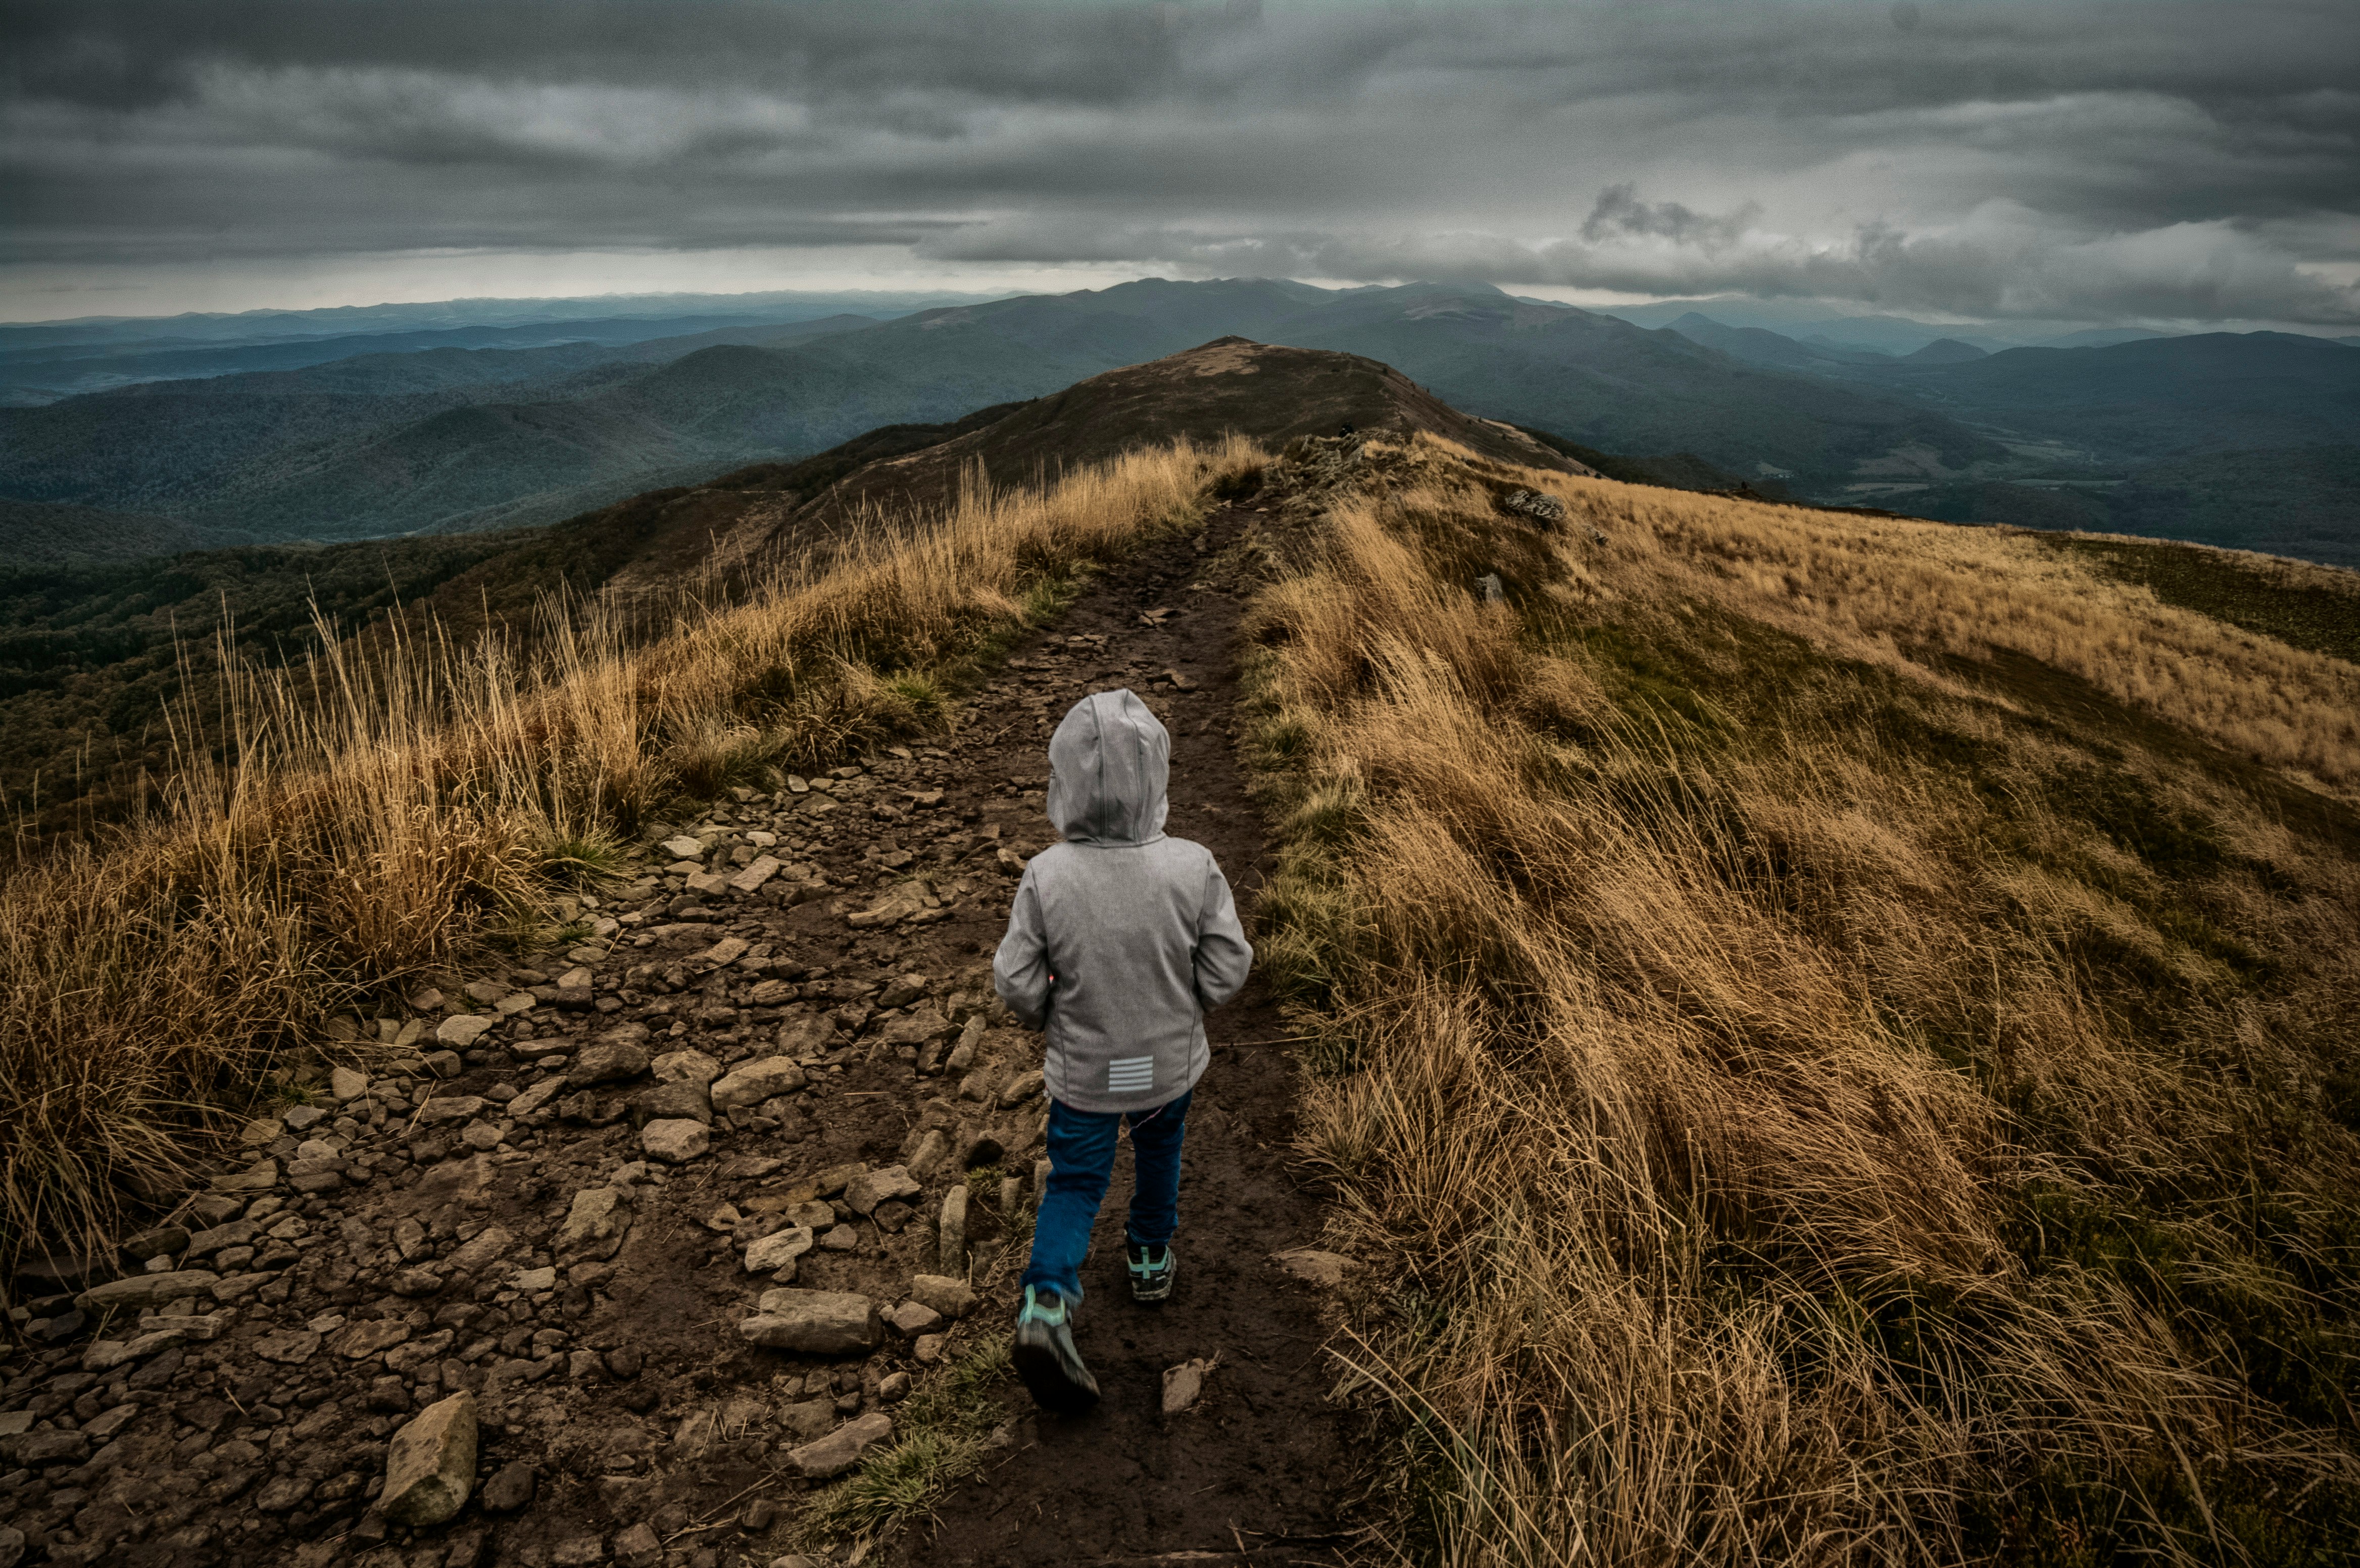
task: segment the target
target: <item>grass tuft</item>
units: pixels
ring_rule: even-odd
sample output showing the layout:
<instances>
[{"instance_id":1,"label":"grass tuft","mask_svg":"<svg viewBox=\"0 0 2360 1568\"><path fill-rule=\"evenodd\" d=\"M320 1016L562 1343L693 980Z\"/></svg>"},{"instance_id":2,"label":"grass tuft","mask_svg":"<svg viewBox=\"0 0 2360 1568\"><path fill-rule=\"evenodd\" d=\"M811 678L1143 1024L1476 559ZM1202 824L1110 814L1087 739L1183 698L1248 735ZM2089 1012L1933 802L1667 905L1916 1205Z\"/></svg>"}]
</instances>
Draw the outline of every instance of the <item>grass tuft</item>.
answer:
<instances>
[{"instance_id":1,"label":"grass tuft","mask_svg":"<svg viewBox=\"0 0 2360 1568\"><path fill-rule=\"evenodd\" d=\"M895 1413L896 1438L889 1447L871 1453L850 1477L819 1493L806 1504L799 1520L799 1533L806 1544L881 1534L925 1516L946 1489L981 1472L992 1451L989 1435L1005 1419L998 1391L1011 1372L1011 1339L1002 1334L982 1342L934 1375Z\"/></svg>"},{"instance_id":2,"label":"grass tuft","mask_svg":"<svg viewBox=\"0 0 2360 1568\"><path fill-rule=\"evenodd\" d=\"M592 830L546 838L534 846L535 858L542 875L554 883L577 890L595 891L626 878L630 872L629 851L613 832Z\"/></svg>"}]
</instances>

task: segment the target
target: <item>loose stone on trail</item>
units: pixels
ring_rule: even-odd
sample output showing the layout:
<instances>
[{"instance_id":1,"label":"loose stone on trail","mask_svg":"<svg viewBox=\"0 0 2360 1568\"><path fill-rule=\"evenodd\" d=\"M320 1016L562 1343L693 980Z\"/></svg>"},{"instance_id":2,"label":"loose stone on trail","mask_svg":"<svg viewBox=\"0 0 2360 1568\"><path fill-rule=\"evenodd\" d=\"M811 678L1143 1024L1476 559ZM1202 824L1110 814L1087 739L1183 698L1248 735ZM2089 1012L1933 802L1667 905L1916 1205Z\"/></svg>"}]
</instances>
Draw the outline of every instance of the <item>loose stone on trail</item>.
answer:
<instances>
[{"instance_id":1,"label":"loose stone on trail","mask_svg":"<svg viewBox=\"0 0 2360 1568\"><path fill-rule=\"evenodd\" d=\"M435 1038L444 1045L462 1049L471 1047L497 1024L497 1018L478 1014L460 1014L445 1017L436 1027Z\"/></svg>"},{"instance_id":2,"label":"loose stone on trail","mask_svg":"<svg viewBox=\"0 0 2360 1568\"><path fill-rule=\"evenodd\" d=\"M869 1447L890 1437L893 1428L891 1419L879 1411L849 1421L826 1437L790 1451L786 1457L791 1466L800 1475L812 1479L828 1479L852 1468Z\"/></svg>"},{"instance_id":3,"label":"loose stone on trail","mask_svg":"<svg viewBox=\"0 0 2360 1568\"><path fill-rule=\"evenodd\" d=\"M756 1314L740 1323L739 1332L749 1343L768 1348L831 1355L865 1353L877 1345L881 1336L880 1319L876 1304L868 1297L853 1293L787 1288L764 1292Z\"/></svg>"},{"instance_id":4,"label":"loose stone on trail","mask_svg":"<svg viewBox=\"0 0 2360 1568\"><path fill-rule=\"evenodd\" d=\"M430 1406L396 1433L388 1449L385 1483L377 1506L388 1519L417 1527L440 1525L456 1515L473 1491L477 1447L477 1414L474 1396L462 1391Z\"/></svg>"},{"instance_id":5,"label":"loose stone on trail","mask_svg":"<svg viewBox=\"0 0 2360 1568\"><path fill-rule=\"evenodd\" d=\"M705 1122L694 1119L651 1120L641 1131L641 1146L650 1157L673 1164L681 1164L703 1157L709 1150L711 1135Z\"/></svg>"},{"instance_id":6,"label":"loose stone on trail","mask_svg":"<svg viewBox=\"0 0 2360 1568\"><path fill-rule=\"evenodd\" d=\"M1182 1413L1193 1408L1199 1398L1205 1380L1218 1362L1217 1357L1211 1359L1196 1358L1165 1369L1162 1376L1162 1413L1167 1416Z\"/></svg>"}]
</instances>

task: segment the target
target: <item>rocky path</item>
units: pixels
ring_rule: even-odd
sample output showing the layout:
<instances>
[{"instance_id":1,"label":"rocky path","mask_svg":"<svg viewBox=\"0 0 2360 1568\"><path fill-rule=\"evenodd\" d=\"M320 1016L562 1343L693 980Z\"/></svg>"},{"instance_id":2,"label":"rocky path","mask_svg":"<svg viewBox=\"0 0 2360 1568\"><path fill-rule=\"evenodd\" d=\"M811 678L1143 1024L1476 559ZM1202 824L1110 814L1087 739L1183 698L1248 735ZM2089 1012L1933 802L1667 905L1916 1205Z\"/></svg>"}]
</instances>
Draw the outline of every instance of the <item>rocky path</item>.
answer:
<instances>
[{"instance_id":1,"label":"rocky path","mask_svg":"<svg viewBox=\"0 0 2360 1568\"><path fill-rule=\"evenodd\" d=\"M1209 844L1250 905L1262 848L1230 744L1237 595L1214 562L1244 517L1232 512L1110 573L1054 629L1025 642L939 743L891 750L769 795L741 789L698 821L664 826L646 874L619 898L583 902L582 942L542 969L517 968L348 1025L374 1047L248 1133L249 1155L161 1225L17 1314L26 1343L0 1365L0 1568L41 1563L474 1568L475 1564L773 1564L803 1497L894 1435L914 1387L1006 1332L1041 1141L1040 1045L990 998L988 963L1022 856L1050 839L1042 807L1048 730L1079 694L1130 685L1175 734L1172 831ZM937 1522L834 1555L898 1563L1350 1562L1340 1510L1356 1475L1321 1356L1316 1258L1273 1256L1316 1245L1318 1198L1289 1175L1291 1072L1275 1011L1258 985L1215 1019L1216 1055L1191 1120L1177 1297L1154 1311L1127 1302L1119 1258L1127 1156L1102 1223L1080 1337L1109 1397L1087 1419L1036 1419L1011 1382L986 1475L945 1499ZM1167 1411L1167 1369L1199 1367L1194 1399Z\"/></svg>"}]
</instances>

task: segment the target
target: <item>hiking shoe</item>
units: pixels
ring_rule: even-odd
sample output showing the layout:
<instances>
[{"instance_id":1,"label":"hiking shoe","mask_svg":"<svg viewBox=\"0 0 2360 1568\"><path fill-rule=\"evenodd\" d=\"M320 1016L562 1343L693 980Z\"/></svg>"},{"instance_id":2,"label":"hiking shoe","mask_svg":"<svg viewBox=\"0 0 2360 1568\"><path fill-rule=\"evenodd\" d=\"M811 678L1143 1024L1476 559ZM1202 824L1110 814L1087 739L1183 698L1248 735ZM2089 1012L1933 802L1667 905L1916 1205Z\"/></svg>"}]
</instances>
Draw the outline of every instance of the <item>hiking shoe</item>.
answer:
<instances>
[{"instance_id":1,"label":"hiking shoe","mask_svg":"<svg viewBox=\"0 0 2360 1568\"><path fill-rule=\"evenodd\" d=\"M1055 1291L1027 1285L1015 1328L1012 1355L1015 1369L1038 1406L1059 1414L1077 1414L1092 1409L1099 1398L1098 1385L1076 1349L1071 1333L1071 1307Z\"/></svg>"},{"instance_id":2,"label":"hiking shoe","mask_svg":"<svg viewBox=\"0 0 2360 1568\"><path fill-rule=\"evenodd\" d=\"M1176 1259L1169 1245L1156 1246L1133 1243L1126 1245L1128 1272L1132 1299L1140 1303L1159 1303L1170 1296L1176 1273Z\"/></svg>"}]
</instances>

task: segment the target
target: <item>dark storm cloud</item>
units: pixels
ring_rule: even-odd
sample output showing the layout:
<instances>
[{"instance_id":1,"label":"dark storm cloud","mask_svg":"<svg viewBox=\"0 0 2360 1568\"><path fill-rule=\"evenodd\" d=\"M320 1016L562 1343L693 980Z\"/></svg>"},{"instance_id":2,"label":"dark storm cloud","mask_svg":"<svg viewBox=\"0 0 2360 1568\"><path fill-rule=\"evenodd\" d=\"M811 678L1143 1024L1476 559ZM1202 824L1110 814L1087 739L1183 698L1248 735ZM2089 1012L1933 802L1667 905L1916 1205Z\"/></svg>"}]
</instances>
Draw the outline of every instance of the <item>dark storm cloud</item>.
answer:
<instances>
[{"instance_id":1,"label":"dark storm cloud","mask_svg":"<svg viewBox=\"0 0 2360 1568\"><path fill-rule=\"evenodd\" d=\"M893 245L940 261L1108 261L1177 270L1449 277L1657 293L1745 290L1990 315L2360 318L2360 8L2348 5L1979 5L1728 4L1503 8L1336 5L802 5L715 0L541 3L19 4L11 8L0 162L13 259L60 263L404 250Z\"/></svg>"},{"instance_id":2,"label":"dark storm cloud","mask_svg":"<svg viewBox=\"0 0 2360 1568\"><path fill-rule=\"evenodd\" d=\"M1738 212L1716 217L1697 213L1679 203L1669 202L1648 203L1638 199L1634 183L1625 182L1602 191L1580 229L1581 238L1593 243L1615 236L1653 236L1710 249L1723 248L1742 239L1749 223L1760 214L1759 205L1752 203Z\"/></svg>"}]
</instances>

